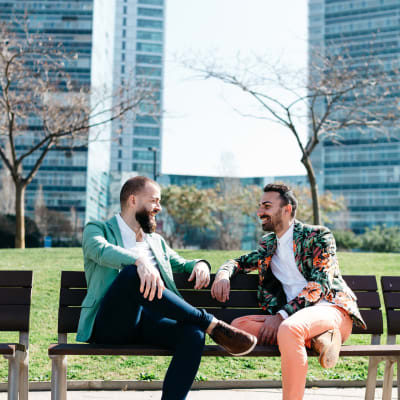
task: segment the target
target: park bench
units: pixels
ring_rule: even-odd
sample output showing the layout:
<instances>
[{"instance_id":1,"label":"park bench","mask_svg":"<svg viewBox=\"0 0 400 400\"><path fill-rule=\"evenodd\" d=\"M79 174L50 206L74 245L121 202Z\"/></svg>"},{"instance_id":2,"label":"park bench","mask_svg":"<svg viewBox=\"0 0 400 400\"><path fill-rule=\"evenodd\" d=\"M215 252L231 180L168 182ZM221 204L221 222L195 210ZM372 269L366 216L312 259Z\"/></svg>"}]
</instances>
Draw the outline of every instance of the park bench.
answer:
<instances>
[{"instance_id":1,"label":"park bench","mask_svg":"<svg viewBox=\"0 0 400 400\"><path fill-rule=\"evenodd\" d=\"M395 346L400 349L400 345L396 345L396 335L400 334L400 276L383 276L381 279L381 285L383 293L384 303L386 312L387 328L387 344ZM397 385L398 399L400 399L400 354L394 354L386 357L382 357L381 361L386 361L384 377L384 381L383 385L385 398L383 395L382 400L390 400L392 392L393 376L394 367L397 363Z\"/></svg>"},{"instance_id":2,"label":"park bench","mask_svg":"<svg viewBox=\"0 0 400 400\"><path fill-rule=\"evenodd\" d=\"M29 334L29 324L31 297L33 275L32 271L0 271L0 331L19 332L19 339L18 343L0 343L0 354L4 356L8 361L8 400L28 400L28 356Z\"/></svg>"},{"instance_id":3,"label":"park bench","mask_svg":"<svg viewBox=\"0 0 400 400\"><path fill-rule=\"evenodd\" d=\"M68 343L67 338L68 333L76 333L80 314L80 306L86 293L86 282L83 272L69 271L62 271L61 282L58 323L58 343L49 346L49 356L52 361L52 400L65 400L67 388L66 372L67 370L66 355L107 356L163 356L172 355L171 351L166 349L140 345L100 345L80 343ZM193 289L193 283L187 282L188 274L175 274L174 278L177 286L186 301L197 307L206 309L220 319L230 322L237 317L250 314L261 314L262 310L258 307L256 296L258 276L253 274L236 276L231 282L230 300L226 303L220 303L210 297L210 288L198 291ZM367 331L355 326L352 334L369 334L371 338L371 345L342 345L340 356L370 356L383 356L391 354L392 348L381 349L380 337L383 332L383 322L377 284L375 276L346 276L345 280L357 295L361 313L368 326ZM366 399L373 400L376 383L377 363L369 363L369 375L367 380ZM257 346L247 357L263 357L280 356L278 346ZM216 345L206 345L202 356L231 356L225 350ZM316 356L310 349L309 355Z\"/></svg>"}]
</instances>

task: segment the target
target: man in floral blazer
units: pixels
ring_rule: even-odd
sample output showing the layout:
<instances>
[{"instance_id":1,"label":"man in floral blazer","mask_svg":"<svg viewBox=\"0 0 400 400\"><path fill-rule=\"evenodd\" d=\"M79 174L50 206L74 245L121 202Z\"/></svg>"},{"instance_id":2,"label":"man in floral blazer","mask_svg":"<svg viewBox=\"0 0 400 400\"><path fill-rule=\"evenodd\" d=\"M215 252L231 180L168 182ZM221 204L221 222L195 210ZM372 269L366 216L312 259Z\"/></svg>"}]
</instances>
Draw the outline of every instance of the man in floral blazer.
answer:
<instances>
[{"instance_id":1,"label":"man in floral blazer","mask_svg":"<svg viewBox=\"0 0 400 400\"><path fill-rule=\"evenodd\" d=\"M307 225L295 220L297 201L290 189L286 185L270 184L265 187L257 213L261 221L263 230L268 232L261 240L257 250L226 263L219 269L211 291L212 296L223 303L229 298L230 279L238 273L247 273L257 269L259 274L258 299L260 307L265 311L265 315L249 315L234 320L231 324L257 336L259 345L278 343L281 354L283 400L299 400L303 398L307 369L307 358L306 347L312 346L320 355L320 362L323 367L331 367L336 364L341 345L350 335L353 322L365 328L365 324L359 312L354 294L344 281L339 271L334 237L326 227Z\"/></svg>"}]
</instances>

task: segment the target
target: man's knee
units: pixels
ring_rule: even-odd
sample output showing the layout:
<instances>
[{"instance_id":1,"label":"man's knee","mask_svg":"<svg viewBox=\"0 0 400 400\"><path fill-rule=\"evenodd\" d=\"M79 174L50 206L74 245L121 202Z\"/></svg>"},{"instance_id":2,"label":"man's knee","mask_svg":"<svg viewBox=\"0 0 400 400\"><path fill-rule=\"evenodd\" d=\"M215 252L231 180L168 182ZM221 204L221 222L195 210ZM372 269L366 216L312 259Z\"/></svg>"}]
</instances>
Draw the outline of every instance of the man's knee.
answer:
<instances>
[{"instance_id":1,"label":"man's knee","mask_svg":"<svg viewBox=\"0 0 400 400\"><path fill-rule=\"evenodd\" d=\"M277 335L277 341L279 346L286 343L290 342L301 336L301 327L297 326L297 324L293 323L289 318L287 319L286 319L280 324Z\"/></svg>"}]
</instances>

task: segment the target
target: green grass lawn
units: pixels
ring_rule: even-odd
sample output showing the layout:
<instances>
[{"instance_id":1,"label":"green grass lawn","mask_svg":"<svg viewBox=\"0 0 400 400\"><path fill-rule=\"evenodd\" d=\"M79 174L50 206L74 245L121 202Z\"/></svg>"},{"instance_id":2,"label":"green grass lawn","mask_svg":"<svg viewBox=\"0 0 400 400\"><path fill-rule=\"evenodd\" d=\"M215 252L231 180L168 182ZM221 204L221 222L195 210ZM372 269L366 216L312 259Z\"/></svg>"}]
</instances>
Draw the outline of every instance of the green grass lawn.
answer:
<instances>
[{"instance_id":1,"label":"green grass lawn","mask_svg":"<svg viewBox=\"0 0 400 400\"><path fill-rule=\"evenodd\" d=\"M34 283L32 299L30 346L30 381L50 381L50 362L47 355L48 345L57 341L57 316L60 270L83 270L82 251L78 248L56 248L50 249L0 250L0 269L34 270ZM106 380L123 379L162 379L170 360L165 357L86 357L69 356L68 361L68 379L102 379ZM280 360L272 358L256 358L204 357L196 379L201 380L244 379L280 379ZM338 253L342 274L360 274L383 275L399 275L400 254L352 253ZM322 370L316 359L311 358L308 379L365 379L367 375L367 360L363 358L342 358L334 370ZM243 251L195 251L183 250L179 253L188 258L205 258L209 260L214 271L227 259L243 254ZM16 341L18 336L0 331L0 342ZM0 381L7 381L7 361L0 362ZM369 338L358 335L357 339L352 339L347 343L367 343ZM383 377L383 363L378 374ZM73 336L68 340L74 340Z\"/></svg>"}]
</instances>

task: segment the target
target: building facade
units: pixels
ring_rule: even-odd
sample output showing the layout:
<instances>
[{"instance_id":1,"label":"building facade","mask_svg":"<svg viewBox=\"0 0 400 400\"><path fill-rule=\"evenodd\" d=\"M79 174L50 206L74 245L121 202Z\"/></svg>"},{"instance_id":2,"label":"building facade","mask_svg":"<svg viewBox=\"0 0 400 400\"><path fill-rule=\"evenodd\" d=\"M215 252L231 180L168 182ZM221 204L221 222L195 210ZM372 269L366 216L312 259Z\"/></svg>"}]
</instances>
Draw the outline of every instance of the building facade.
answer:
<instances>
[{"instance_id":1,"label":"building facade","mask_svg":"<svg viewBox=\"0 0 400 400\"><path fill-rule=\"evenodd\" d=\"M315 151L313 158L314 169L322 175L320 189L344 196L349 211L348 228L360 234L367 228L375 225L400 226L400 147L398 126L389 126L387 135L380 136L366 128L346 128L337 133L341 136L339 144L329 140L324 140ZM394 74L399 67L400 43L400 1L393 0L309 0L309 38L310 58L315 47L327 54L347 54L358 63L374 60L384 66L385 72ZM371 107L380 108L389 114L392 104L371 104ZM392 93L393 98L398 97L400 93Z\"/></svg>"},{"instance_id":2,"label":"building facade","mask_svg":"<svg viewBox=\"0 0 400 400\"><path fill-rule=\"evenodd\" d=\"M76 55L75 59L69 60L66 70L74 84L78 87L90 87L90 73L92 38L92 23L93 1L89 0L70 1L60 0L44 0L38 1L0 0L0 20L8 22L16 20L21 22L26 15L29 33L37 34L46 41L50 36L55 43L61 43L66 53ZM40 187L46 207L64 214L73 223L82 225L85 218L87 154L87 147L78 148L72 151L68 148L59 147L50 151L33 181L27 188L26 195L26 216L34 217L35 200ZM24 166L24 170L30 170L37 159L33 156L29 156ZM30 123L27 129L33 131L40 128L35 122L35 118L30 118ZM17 152L22 149L23 143L16 142L16 148ZM24 137L29 140L28 133ZM21 28L16 27L16 32Z\"/></svg>"},{"instance_id":3,"label":"building facade","mask_svg":"<svg viewBox=\"0 0 400 400\"><path fill-rule=\"evenodd\" d=\"M124 178L128 175L145 175L151 177L160 173L162 146L162 122L161 118L163 77L164 27L165 21L164 0L94 0L92 68L92 88L106 88L111 91L120 86L129 85L134 88L147 87L151 94L151 100L143 101L135 113L130 113L121 121L115 121L104 126L93 129L90 134L103 140L92 141L89 145L87 188L88 188L86 221L94 219L105 219L113 212L115 204L119 204L119 189ZM105 188L109 188L103 202L98 201L99 196Z\"/></svg>"}]
</instances>

